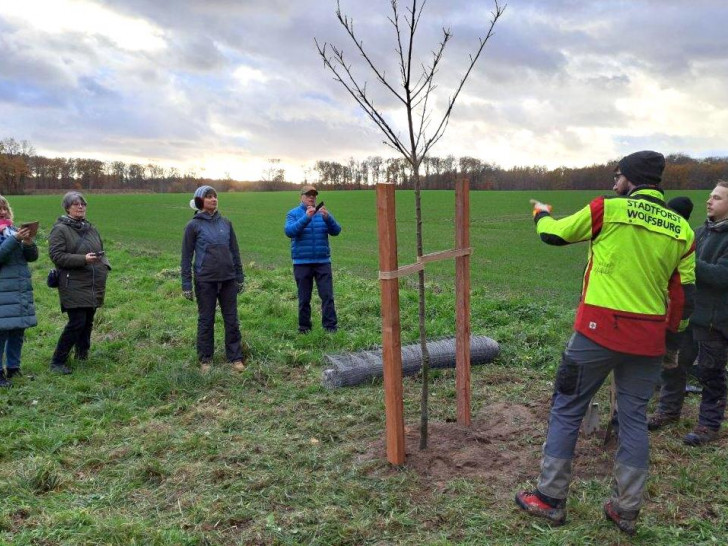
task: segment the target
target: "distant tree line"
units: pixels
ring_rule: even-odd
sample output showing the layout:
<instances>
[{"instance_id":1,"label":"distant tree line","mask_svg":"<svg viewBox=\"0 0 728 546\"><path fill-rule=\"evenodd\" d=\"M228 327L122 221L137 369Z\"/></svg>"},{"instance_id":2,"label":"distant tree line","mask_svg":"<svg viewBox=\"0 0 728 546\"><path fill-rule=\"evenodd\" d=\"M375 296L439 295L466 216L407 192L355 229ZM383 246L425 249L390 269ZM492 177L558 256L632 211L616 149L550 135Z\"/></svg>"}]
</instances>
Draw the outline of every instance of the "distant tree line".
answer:
<instances>
[{"instance_id":1,"label":"distant tree line","mask_svg":"<svg viewBox=\"0 0 728 546\"><path fill-rule=\"evenodd\" d=\"M19 194L63 191L69 189L80 189L88 191L111 191L190 192L202 184L210 184L220 191L275 191L296 189L300 184L285 180L285 172L278 159L271 159L260 180L240 182L230 178L212 179L198 176L194 171L181 172L175 168L163 168L152 163L142 164L79 158L50 158L36 154L32 145L28 141L5 138L0 141L0 194ZM472 190L562 190L579 189L602 190L610 185L615 162L584 167L549 169L537 166L505 168L467 156L457 158L451 155L444 157L428 157L423 161L422 189L452 189L457 178L464 176L470 178ZM411 172L403 159L371 156L359 161L351 158L345 163L334 161L316 161L313 167L305 169L304 183L313 183L337 190L367 189L379 182L390 181L405 189L413 189ZM718 179L728 179L728 156L695 159L683 154L667 155L667 165L663 180L666 189L710 189Z\"/></svg>"},{"instance_id":2,"label":"distant tree line","mask_svg":"<svg viewBox=\"0 0 728 546\"><path fill-rule=\"evenodd\" d=\"M17 194L62 191L69 189L81 189L89 191L138 191L161 192L185 192L192 191L202 183L212 183L211 179L199 177L194 171L181 172L174 167L167 169L155 164L126 163L121 161L105 161L83 158L51 158L36 154L32 145L26 141L17 141L12 138L0 139L0 194ZM233 180L214 180L218 191L238 190L239 183Z\"/></svg>"},{"instance_id":3,"label":"distant tree line","mask_svg":"<svg viewBox=\"0 0 728 546\"><path fill-rule=\"evenodd\" d=\"M473 157L465 156L457 158L451 155L444 157L427 157L423 162L422 189L453 189L456 178L464 176L470 178L470 188L476 190L601 190L611 186L612 177L617 160L608 163L574 168L561 167L550 169L540 166L515 167L506 169ZM383 181L393 182L404 189L413 189L412 178L406 162L399 158L384 159L375 155L359 162L352 158L345 165L334 161L317 161L315 165L319 184L339 189L361 189ZM716 157L695 159L683 154L666 155L666 168L663 177L663 186L667 189L710 189L718 179L728 179L728 157Z\"/></svg>"}]
</instances>

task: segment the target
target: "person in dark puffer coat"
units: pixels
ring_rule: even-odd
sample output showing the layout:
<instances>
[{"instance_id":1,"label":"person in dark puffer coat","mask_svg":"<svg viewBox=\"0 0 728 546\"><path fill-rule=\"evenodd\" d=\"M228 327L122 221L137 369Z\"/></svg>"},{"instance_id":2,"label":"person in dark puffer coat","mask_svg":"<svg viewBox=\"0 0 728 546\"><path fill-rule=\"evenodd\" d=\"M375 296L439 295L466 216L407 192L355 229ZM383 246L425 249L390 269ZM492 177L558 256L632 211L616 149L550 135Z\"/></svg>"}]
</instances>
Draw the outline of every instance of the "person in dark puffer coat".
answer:
<instances>
[{"instance_id":1,"label":"person in dark puffer coat","mask_svg":"<svg viewBox=\"0 0 728 546\"><path fill-rule=\"evenodd\" d=\"M75 348L76 360L86 360L89 354L94 317L97 309L104 304L107 277L111 266L104 252L102 240L96 228L86 220L87 202L81 193L73 191L63 196L62 205L67 214L58 218L49 236L49 256L59 272L59 295L62 312L68 313L68 322L60 336L50 365L51 371L62 374L69 374L73 371L67 364L71 349Z\"/></svg>"},{"instance_id":2,"label":"person in dark puffer coat","mask_svg":"<svg viewBox=\"0 0 728 546\"><path fill-rule=\"evenodd\" d=\"M0 363L0 387L11 387L11 378L21 375L21 353L24 340L25 329L37 325L30 271L27 264L38 259L38 249L27 227L16 228L13 224L13 211L5 197L0 196L0 361L4 357L6 370L3 370Z\"/></svg>"}]
</instances>

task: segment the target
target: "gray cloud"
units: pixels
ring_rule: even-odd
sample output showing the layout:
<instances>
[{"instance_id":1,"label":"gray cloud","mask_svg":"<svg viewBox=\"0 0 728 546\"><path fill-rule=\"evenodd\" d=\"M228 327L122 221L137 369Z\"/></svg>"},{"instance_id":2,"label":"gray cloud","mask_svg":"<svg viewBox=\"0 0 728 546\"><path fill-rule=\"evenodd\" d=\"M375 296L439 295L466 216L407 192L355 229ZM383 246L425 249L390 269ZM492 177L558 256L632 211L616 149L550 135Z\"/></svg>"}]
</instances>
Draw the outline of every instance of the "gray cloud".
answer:
<instances>
[{"instance_id":1,"label":"gray cloud","mask_svg":"<svg viewBox=\"0 0 728 546\"><path fill-rule=\"evenodd\" d=\"M334 15L334 0L178 0L173 5L155 0L101 0L94 2L120 16L146 22L156 28L165 47L128 50L101 32L64 31L48 32L0 13L0 109L6 136L31 140L39 151L130 157L183 163L208 155L239 157L241 165L256 158L281 157L297 165L316 160L391 154L375 127L325 69L315 49L314 38L340 46L381 107L394 120L402 116L396 99L378 88ZM456 106L446 135L433 153L471 155L502 164L588 163L607 160L638 146L701 155L728 154L723 136L728 128L724 96L728 94L728 64L724 60L728 37L722 27L728 16L724 1L695 0L689 7L676 0L614 1L512 0ZM486 32L492 4L473 0L429 0L418 34L419 60L427 64L445 26L454 32L437 79L438 87L433 106L442 108L460 78L478 38ZM342 10L352 17L368 51L390 78L398 75L387 0L342 0Z\"/></svg>"}]
</instances>

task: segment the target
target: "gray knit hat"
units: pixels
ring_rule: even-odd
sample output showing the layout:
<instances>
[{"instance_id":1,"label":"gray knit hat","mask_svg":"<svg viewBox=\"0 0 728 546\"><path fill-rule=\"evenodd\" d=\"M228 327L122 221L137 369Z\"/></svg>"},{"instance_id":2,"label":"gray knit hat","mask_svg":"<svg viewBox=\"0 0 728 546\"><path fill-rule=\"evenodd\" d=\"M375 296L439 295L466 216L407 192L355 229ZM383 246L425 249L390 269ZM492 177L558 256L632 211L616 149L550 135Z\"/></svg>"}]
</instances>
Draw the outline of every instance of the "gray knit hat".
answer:
<instances>
[{"instance_id":1,"label":"gray knit hat","mask_svg":"<svg viewBox=\"0 0 728 546\"><path fill-rule=\"evenodd\" d=\"M216 190L211 186L207 185L203 185L196 189L194 193L193 198L190 202L190 207L195 210L202 210L204 197L211 193L217 195Z\"/></svg>"}]
</instances>

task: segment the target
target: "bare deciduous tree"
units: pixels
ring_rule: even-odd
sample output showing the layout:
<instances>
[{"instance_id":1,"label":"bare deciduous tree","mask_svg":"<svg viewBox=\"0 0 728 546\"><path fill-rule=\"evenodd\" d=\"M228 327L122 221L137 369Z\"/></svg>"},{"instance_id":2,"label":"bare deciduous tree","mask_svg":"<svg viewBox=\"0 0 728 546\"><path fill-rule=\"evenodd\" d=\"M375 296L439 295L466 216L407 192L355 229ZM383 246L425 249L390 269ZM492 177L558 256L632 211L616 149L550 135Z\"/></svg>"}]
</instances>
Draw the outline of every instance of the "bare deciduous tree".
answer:
<instances>
[{"instance_id":1,"label":"bare deciduous tree","mask_svg":"<svg viewBox=\"0 0 728 546\"><path fill-rule=\"evenodd\" d=\"M447 100L444 111L435 113L431 102L436 88L435 81L446 46L453 36L450 29L443 28L441 40L431 55L429 63L421 62L416 58L414 48L415 36L427 0L411 0L411 4L401 13L398 0L390 0L391 14L388 18L394 31L399 72L397 82L390 79L384 70L374 64L373 57L355 31L353 20L341 12L341 1L337 0L336 16L355 46L364 64L376 81L403 106L407 121L407 135L403 139L395 126L375 104L373 96L367 88L367 83L357 78L345 57L343 50L329 43L320 44L316 39L316 46L325 66L384 134L384 143L402 155L408 164L413 178L415 192L417 257L423 256L422 225L420 188L420 165L430 150L443 136L457 98L471 73L505 8L495 0L486 34L478 38L478 45L470 56L464 73ZM420 449L427 448L428 428L428 380L430 359L426 344L425 311L425 273L421 269L418 281L419 303L419 330L422 355L422 385Z\"/></svg>"},{"instance_id":2,"label":"bare deciduous tree","mask_svg":"<svg viewBox=\"0 0 728 546\"><path fill-rule=\"evenodd\" d=\"M263 176L263 181L270 184L284 182L285 180L285 169L280 167L281 159L277 158L268 158L268 166L264 169Z\"/></svg>"}]
</instances>

